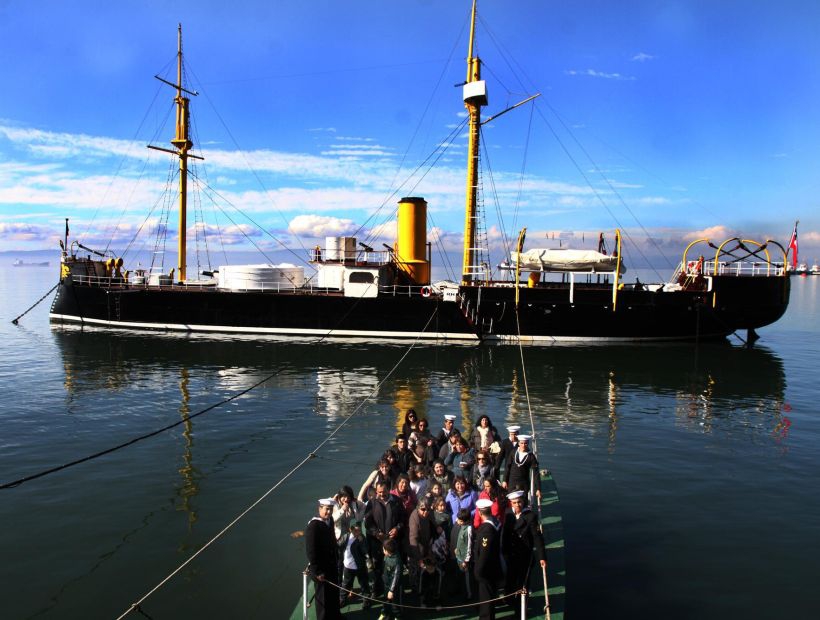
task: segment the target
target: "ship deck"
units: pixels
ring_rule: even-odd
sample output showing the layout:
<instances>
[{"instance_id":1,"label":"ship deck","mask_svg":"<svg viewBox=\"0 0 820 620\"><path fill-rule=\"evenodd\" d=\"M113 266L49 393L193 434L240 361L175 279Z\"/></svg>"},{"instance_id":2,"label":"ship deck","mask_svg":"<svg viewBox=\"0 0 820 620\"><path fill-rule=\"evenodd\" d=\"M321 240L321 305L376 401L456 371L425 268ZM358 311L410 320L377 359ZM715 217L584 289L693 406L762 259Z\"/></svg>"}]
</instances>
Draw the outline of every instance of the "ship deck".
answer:
<instances>
[{"instance_id":1,"label":"ship deck","mask_svg":"<svg viewBox=\"0 0 820 620\"><path fill-rule=\"evenodd\" d=\"M563 527L557 487L551 473L542 471L542 497L540 505L541 523L547 555L547 579L550 615L551 620L563 620L564 616L566 576ZM437 620L463 620L476 617L478 612L475 596L468 606L453 608L462 605L464 601L447 598L443 593L438 607L418 608L417 596L411 593L405 576L403 580L403 604L408 607L401 609L402 618L433 618ZM545 618L544 580L542 572L533 567L530 577L529 588L530 593L526 618ZM374 602L370 609L363 609L360 600L347 605L341 610L346 620L362 620L378 617L382 607L381 602ZM521 617L520 609L514 609L505 603L496 603L496 618L516 619ZM290 616L290 620L303 620L303 599L301 598ZM315 612L310 608L314 592L312 583L309 579L308 593L309 601L307 618L315 618Z\"/></svg>"}]
</instances>

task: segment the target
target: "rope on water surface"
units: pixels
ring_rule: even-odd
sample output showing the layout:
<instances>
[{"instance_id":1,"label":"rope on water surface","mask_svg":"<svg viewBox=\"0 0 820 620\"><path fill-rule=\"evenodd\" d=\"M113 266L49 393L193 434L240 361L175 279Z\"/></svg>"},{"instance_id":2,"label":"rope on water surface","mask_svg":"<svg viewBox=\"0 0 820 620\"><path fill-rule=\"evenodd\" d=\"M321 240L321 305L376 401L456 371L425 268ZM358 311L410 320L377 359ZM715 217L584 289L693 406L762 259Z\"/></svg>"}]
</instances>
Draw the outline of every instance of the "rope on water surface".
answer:
<instances>
[{"instance_id":1,"label":"rope on water surface","mask_svg":"<svg viewBox=\"0 0 820 620\"><path fill-rule=\"evenodd\" d=\"M141 604L170 580L210 546L220 538L230 529L281 485L306 463L317 456L317 452L325 445L358 413L371 398L392 375L418 343L422 335L427 329L438 312L438 307L436 307L424 327L409 347L386 375L371 391L362 401L357 408L332 431L306 456L269 489L185 561L120 615L117 620L124 618L132 612L138 610Z\"/></svg>"},{"instance_id":2,"label":"rope on water surface","mask_svg":"<svg viewBox=\"0 0 820 620\"><path fill-rule=\"evenodd\" d=\"M60 465L0 485L0 490L15 488L25 483L95 459L114 452L149 438L153 437L187 422L196 417L230 402L260 386L281 373L284 369L279 369L253 385L237 393L232 396L164 427L129 440L115 446ZM335 325L339 326L356 307L362 298L361 296L339 320ZM320 343L331 335L335 331L336 326L311 343L315 345ZM17 320L47 297L59 284L59 282L34 305L12 322L17 324ZM437 312L437 307L422 331L422 333L426 330L433 318ZM411 347L415 346L419 335Z\"/></svg>"},{"instance_id":3,"label":"rope on water surface","mask_svg":"<svg viewBox=\"0 0 820 620\"><path fill-rule=\"evenodd\" d=\"M114 452L159 434L186 423L192 419L230 402L260 386L281 373L285 369L281 368L249 387L231 396L183 418L175 422L117 445L80 458L7 483L0 484L0 490L17 487L22 484L100 457Z\"/></svg>"},{"instance_id":4,"label":"rope on water surface","mask_svg":"<svg viewBox=\"0 0 820 620\"><path fill-rule=\"evenodd\" d=\"M39 299L30 307L21 314L15 318L11 321L13 325L18 325L20 319L42 302L44 300L59 286L60 282L58 281L52 288Z\"/></svg>"}]
</instances>

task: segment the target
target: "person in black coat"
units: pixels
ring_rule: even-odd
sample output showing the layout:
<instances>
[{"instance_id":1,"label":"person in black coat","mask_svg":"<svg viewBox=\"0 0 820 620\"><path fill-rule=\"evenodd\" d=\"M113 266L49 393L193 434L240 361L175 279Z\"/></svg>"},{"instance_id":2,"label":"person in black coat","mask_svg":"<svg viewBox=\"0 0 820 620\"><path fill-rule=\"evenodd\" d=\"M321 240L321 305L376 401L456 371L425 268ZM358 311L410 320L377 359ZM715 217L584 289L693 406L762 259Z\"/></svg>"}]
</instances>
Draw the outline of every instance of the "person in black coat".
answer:
<instances>
[{"instance_id":1,"label":"person in black coat","mask_svg":"<svg viewBox=\"0 0 820 620\"><path fill-rule=\"evenodd\" d=\"M474 534L472 559L474 563L474 576L478 586L479 608L479 619L484 620L495 620L495 604L491 600L495 598L502 575L500 548L500 536L498 530L498 525L491 514L492 500L482 499L477 502L477 506L482 522Z\"/></svg>"},{"instance_id":2,"label":"person in black coat","mask_svg":"<svg viewBox=\"0 0 820 620\"><path fill-rule=\"evenodd\" d=\"M518 449L510 460L509 466L509 470L505 475L505 480L504 485L508 492L519 490L529 491L530 487L530 480L531 474L534 478L535 488L536 495L539 501L541 496L539 467L537 459L534 453L529 450L529 446L530 436L524 435L518 436Z\"/></svg>"},{"instance_id":3,"label":"person in black coat","mask_svg":"<svg viewBox=\"0 0 820 620\"><path fill-rule=\"evenodd\" d=\"M400 473L408 474L410 465L414 463L414 458L412 452L409 450L407 436L400 432L395 439L395 445L390 448L396 459L396 464Z\"/></svg>"},{"instance_id":4,"label":"person in black coat","mask_svg":"<svg viewBox=\"0 0 820 620\"><path fill-rule=\"evenodd\" d=\"M404 534L405 513L401 503L395 496L391 495L389 486L384 481L376 484L376 496L367 503L365 514L365 526L371 558L373 562L374 582L374 592L378 596L384 592L384 585L382 577L384 568L384 556L382 550L384 541L389 539L395 541L397 547L401 548Z\"/></svg>"},{"instance_id":5,"label":"person in black coat","mask_svg":"<svg viewBox=\"0 0 820 620\"><path fill-rule=\"evenodd\" d=\"M500 453L496 455L495 468L496 479L502 480L502 466L503 468L505 477L509 470L509 464L518 446L518 432L521 427L517 425L507 426L508 437L503 439L500 443Z\"/></svg>"},{"instance_id":6,"label":"person in black coat","mask_svg":"<svg viewBox=\"0 0 820 620\"><path fill-rule=\"evenodd\" d=\"M533 556L537 560L542 568L546 567L543 536L539 527L537 516L527 505L525 491L516 491L508 495L511 507L504 520L502 531L502 546L504 558L507 568L504 591L507 595L527 587ZM506 599L517 610L520 604L520 600L517 596Z\"/></svg>"},{"instance_id":7,"label":"person in black coat","mask_svg":"<svg viewBox=\"0 0 820 620\"><path fill-rule=\"evenodd\" d=\"M317 620L338 620L342 618L339 604L340 598L339 589L334 585L339 583L337 554L338 550L333 526L332 509L336 502L331 499L319 499L318 515L310 521L305 531L305 542L309 573L315 582L315 604Z\"/></svg>"},{"instance_id":8,"label":"person in black coat","mask_svg":"<svg viewBox=\"0 0 820 620\"><path fill-rule=\"evenodd\" d=\"M454 422L457 416L450 414L444 415L444 422L443 427L436 437L436 442L437 450L440 450L449 440L450 433L455 429Z\"/></svg>"}]
</instances>

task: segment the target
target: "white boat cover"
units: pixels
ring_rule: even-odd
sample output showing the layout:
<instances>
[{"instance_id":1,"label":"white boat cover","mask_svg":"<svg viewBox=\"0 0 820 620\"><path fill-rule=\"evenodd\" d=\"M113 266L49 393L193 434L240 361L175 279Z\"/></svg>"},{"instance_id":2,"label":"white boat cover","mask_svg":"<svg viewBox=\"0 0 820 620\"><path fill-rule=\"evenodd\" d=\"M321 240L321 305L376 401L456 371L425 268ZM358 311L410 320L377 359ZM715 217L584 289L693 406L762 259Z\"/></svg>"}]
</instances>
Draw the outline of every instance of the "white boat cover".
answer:
<instances>
[{"instance_id":1,"label":"white boat cover","mask_svg":"<svg viewBox=\"0 0 820 620\"><path fill-rule=\"evenodd\" d=\"M533 249L520 253L520 266L523 270L576 272L580 271L601 272L610 272L615 270L617 266L617 257L604 254L591 250L556 249ZM518 259L518 252L511 252L512 266ZM622 264L620 273L625 273L626 269Z\"/></svg>"}]
</instances>

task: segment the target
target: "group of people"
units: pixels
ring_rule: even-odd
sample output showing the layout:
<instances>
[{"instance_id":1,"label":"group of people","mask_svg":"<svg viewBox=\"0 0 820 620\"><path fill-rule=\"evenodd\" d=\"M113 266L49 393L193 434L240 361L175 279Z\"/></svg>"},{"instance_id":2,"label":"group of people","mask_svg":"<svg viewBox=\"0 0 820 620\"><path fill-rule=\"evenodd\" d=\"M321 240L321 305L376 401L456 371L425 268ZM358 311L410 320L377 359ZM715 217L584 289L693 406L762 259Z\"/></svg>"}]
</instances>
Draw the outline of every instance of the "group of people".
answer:
<instances>
[{"instance_id":1,"label":"group of people","mask_svg":"<svg viewBox=\"0 0 820 620\"><path fill-rule=\"evenodd\" d=\"M341 619L341 610L353 597L354 582L358 582L364 607L371 607L374 599L382 605L380 619L399 617L405 584L414 595L413 605L425 607L438 603L443 591L468 603L477 592L480 619L492 619L501 587L508 603L518 607L534 560L545 568L544 544L537 517L527 504L532 488L537 502L541 496L538 461L530 448L530 436L519 434L520 426L507 426L508 437L502 438L488 416L480 415L468 439L455 427L455 415L445 415L442 429L434 437L427 422L410 409L395 442L383 454L357 494L347 485L332 497L318 500L318 512L305 529L308 569L315 582L315 605L317 619Z\"/></svg>"}]
</instances>

